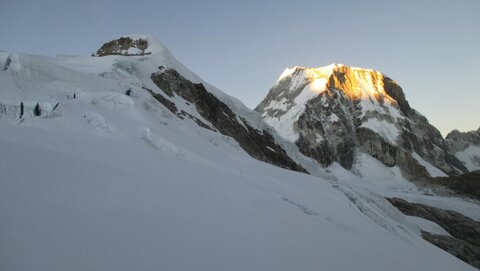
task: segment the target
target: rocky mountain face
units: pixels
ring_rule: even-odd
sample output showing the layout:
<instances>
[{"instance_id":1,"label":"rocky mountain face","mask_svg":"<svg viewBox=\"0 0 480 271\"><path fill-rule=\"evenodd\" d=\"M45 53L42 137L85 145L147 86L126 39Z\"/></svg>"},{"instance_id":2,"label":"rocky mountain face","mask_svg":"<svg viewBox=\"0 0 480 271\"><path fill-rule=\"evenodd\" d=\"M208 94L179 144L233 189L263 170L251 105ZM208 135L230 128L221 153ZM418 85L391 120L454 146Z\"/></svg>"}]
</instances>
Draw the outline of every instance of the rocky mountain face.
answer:
<instances>
[{"instance_id":1,"label":"rocky mountain face","mask_svg":"<svg viewBox=\"0 0 480 271\"><path fill-rule=\"evenodd\" d=\"M480 146L480 128L475 131L463 132L456 130L451 131L446 137L447 141L447 143L450 149L455 152L461 151L465 149L471 145L478 146Z\"/></svg>"},{"instance_id":2,"label":"rocky mountain face","mask_svg":"<svg viewBox=\"0 0 480 271\"><path fill-rule=\"evenodd\" d=\"M446 137L446 142L451 152L454 153L457 158L471 171L480 170L480 128L475 131L463 132L456 130L451 131Z\"/></svg>"},{"instance_id":3,"label":"rocky mountain face","mask_svg":"<svg viewBox=\"0 0 480 271\"><path fill-rule=\"evenodd\" d=\"M219 132L235 139L245 151L255 158L281 167L304 172L307 171L297 164L290 158L282 147L276 143L273 137L268 131L264 130L260 131L252 127L246 119L235 114L230 108L211 93L207 91L203 83L195 84L183 77L174 69L166 69L152 74L152 79L161 90L170 97L177 95L187 101L194 105L197 111L203 118L209 122L212 126L203 123L199 120L195 119L199 125ZM187 112L183 111L179 114L191 117ZM174 111L172 113L179 113Z\"/></svg>"},{"instance_id":4,"label":"rocky mountain face","mask_svg":"<svg viewBox=\"0 0 480 271\"><path fill-rule=\"evenodd\" d=\"M150 79L159 90L154 90L143 85L142 88L147 91L159 102L179 118L183 119L187 118L192 120L200 126L234 138L243 149L254 158L285 168L306 173L307 171L289 156L280 143L276 141L271 131L261 128L269 126L263 123L259 125L254 125L255 120L249 119L248 113L242 116L241 112L249 109L240 107L244 105L235 104L239 112L235 112L227 104L207 89L203 83L195 83L183 76L173 67L158 66L155 71L150 74ZM125 55L138 56L150 54L151 47L163 47L159 44L150 44L147 38L122 37L106 43L97 51L96 56L118 55ZM171 55L166 58L173 58ZM259 117L260 122L264 121Z\"/></svg>"},{"instance_id":5,"label":"rocky mountain face","mask_svg":"<svg viewBox=\"0 0 480 271\"><path fill-rule=\"evenodd\" d=\"M411 179L444 174L433 171L434 166L450 176L468 172L467 168L455 156L450 153L446 142L438 130L430 124L426 118L410 107L401 87L393 80L377 71L334 64L321 68L296 67L285 70L263 101L254 109L261 113L265 120L277 130L283 137L297 145L302 153L327 166L335 162L350 170L355 162L357 152L363 152L369 154L387 166L399 166L404 176Z\"/></svg>"}]
</instances>

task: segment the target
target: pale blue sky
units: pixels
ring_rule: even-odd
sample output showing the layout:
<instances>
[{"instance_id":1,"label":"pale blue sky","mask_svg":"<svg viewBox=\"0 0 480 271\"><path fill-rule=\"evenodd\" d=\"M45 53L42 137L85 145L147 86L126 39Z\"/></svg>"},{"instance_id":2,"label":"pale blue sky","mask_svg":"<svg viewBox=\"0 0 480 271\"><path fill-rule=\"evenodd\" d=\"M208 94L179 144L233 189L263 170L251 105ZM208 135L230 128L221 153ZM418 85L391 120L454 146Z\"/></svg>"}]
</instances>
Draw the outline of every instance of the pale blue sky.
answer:
<instances>
[{"instance_id":1,"label":"pale blue sky","mask_svg":"<svg viewBox=\"0 0 480 271\"><path fill-rule=\"evenodd\" d=\"M295 65L319 67L335 62L348 65L378 69L394 79L402 86L412 106L429 118L444 134L454 128L465 130L477 129L480 125L480 12L480 0L470 0L338 1L248 1L183 1L179 0L157 1L26 0L0 0L0 49L35 54L51 55L62 54L88 55L109 40L128 33L148 33L160 39L178 59L207 81L241 100L251 108L258 104L284 69Z\"/></svg>"}]
</instances>

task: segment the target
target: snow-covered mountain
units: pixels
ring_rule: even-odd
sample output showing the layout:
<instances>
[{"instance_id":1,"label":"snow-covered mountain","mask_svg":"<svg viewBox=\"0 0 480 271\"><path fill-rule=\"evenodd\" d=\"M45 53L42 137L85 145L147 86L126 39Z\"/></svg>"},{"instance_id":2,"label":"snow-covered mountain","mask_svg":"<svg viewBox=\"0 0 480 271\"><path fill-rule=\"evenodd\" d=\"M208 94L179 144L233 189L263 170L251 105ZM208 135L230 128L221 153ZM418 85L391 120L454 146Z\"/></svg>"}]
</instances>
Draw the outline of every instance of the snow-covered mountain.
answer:
<instances>
[{"instance_id":1,"label":"snow-covered mountain","mask_svg":"<svg viewBox=\"0 0 480 271\"><path fill-rule=\"evenodd\" d=\"M69 56L43 57L0 51L0 217L0 270L7 270L373 270L475 270L470 266L440 248L444 243L451 246L450 253L466 247L459 257L470 262L477 245L458 229L446 231L459 220L474 228L480 217L479 204L463 198L442 196L427 188L418 187L403 178L398 167L389 168L365 153L356 154L362 164L353 174L333 162L328 169L302 154L296 145L283 139L259 114L246 108L242 103L205 82L175 59L166 47L149 35L129 35L107 42L91 56ZM409 210L432 208L452 221L403 214L393 204Z\"/></svg>"},{"instance_id":2,"label":"snow-covered mountain","mask_svg":"<svg viewBox=\"0 0 480 271\"><path fill-rule=\"evenodd\" d=\"M449 148L455 155L468 169L470 171L480 170L480 128L475 131L463 132L456 130L451 131L446 137L446 141Z\"/></svg>"},{"instance_id":3,"label":"snow-covered mountain","mask_svg":"<svg viewBox=\"0 0 480 271\"><path fill-rule=\"evenodd\" d=\"M461 174L469 170L450 152L440 132L430 124L425 117L410 107L400 86L393 80L375 70L351 67L339 64L333 64L325 67L317 68L294 67L285 70L263 101L257 106L256 111L260 112L268 123L274 127L286 139L296 144L302 153L327 166L336 161L346 169L352 169L362 153L370 155L388 167L399 166L405 177L410 179L423 177Z\"/></svg>"}]
</instances>

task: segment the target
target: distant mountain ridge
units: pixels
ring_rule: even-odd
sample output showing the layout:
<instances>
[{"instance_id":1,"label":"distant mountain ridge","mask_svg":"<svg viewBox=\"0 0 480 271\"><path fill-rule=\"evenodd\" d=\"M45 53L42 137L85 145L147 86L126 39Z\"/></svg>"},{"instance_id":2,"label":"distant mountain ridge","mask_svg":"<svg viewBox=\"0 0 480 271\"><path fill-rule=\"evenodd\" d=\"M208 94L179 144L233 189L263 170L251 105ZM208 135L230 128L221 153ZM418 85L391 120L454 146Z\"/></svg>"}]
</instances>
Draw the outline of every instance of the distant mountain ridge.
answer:
<instances>
[{"instance_id":1,"label":"distant mountain ridge","mask_svg":"<svg viewBox=\"0 0 480 271\"><path fill-rule=\"evenodd\" d=\"M462 163L471 171L480 170L480 127L476 130L467 132L461 132L457 130L451 131L446 137L446 141L449 148Z\"/></svg>"},{"instance_id":2,"label":"distant mountain ridge","mask_svg":"<svg viewBox=\"0 0 480 271\"><path fill-rule=\"evenodd\" d=\"M392 79L375 70L351 67L340 64L333 64L328 66L319 68L294 67L285 70L265 98L255 109L285 138L295 143L304 154L327 166L336 161L347 169L352 168L358 153L366 153L389 167L399 166L406 177L411 179L424 177L462 174L469 170L450 151L445 140L437 129L429 123L427 119L410 106L401 87Z\"/></svg>"}]
</instances>

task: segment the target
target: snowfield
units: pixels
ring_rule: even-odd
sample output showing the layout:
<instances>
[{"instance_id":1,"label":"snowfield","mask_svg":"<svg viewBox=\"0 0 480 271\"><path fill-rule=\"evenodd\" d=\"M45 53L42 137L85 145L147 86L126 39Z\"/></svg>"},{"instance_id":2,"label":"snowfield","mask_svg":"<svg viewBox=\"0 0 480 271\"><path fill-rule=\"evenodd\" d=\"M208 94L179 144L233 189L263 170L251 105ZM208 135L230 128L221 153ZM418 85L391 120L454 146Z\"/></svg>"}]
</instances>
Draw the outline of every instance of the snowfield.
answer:
<instances>
[{"instance_id":1,"label":"snowfield","mask_svg":"<svg viewBox=\"0 0 480 271\"><path fill-rule=\"evenodd\" d=\"M189 134L180 125L170 123L150 134L162 143L155 148L142 139L141 133L136 137L109 137L86 133L56 131L27 125L2 124L0 144L3 154L0 159L1 168L0 212L2 216L0 258L3 270L277 270L466 270L475 270L456 258L422 240L415 232L386 217L388 229L364 215L352 201L329 183L308 175L285 170L254 160L242 151L217 137L213 137L218 146L208 142L208 134Z\"/></svg>"},{"instance_id":2,"label":"snowfield","mask_svg":"<svg viewBox=\"0 0 480 271\"><path fill-rule=\"evenodd\" d=\"M384 196L402 196L408 200L427 202L452 209L461 209L473 217L480 218L478 204L460 199L430 197L402 177L398 169L385 167L369 156L359 157L353 175L336 164L327 169L315 168L315 163L302 156L292 144L283 143L289 154L317 176L287 170L253 159L231 138L199 126L190 119L181 120L155 100L142 86L160 92L149 76L160 66L175 68L182 75L195 82L204 82L182 65L159 43L148 37L153 46L150 56L62 57L48 58L0 51L0 232L0 270L44 271L67 270L404 270L476 270L469 265L420 238L420 229L441 234L443 229L435 223L405 216L385 200ZM241 102L208 85L210 91L255 127L269 129L258 114L248 110ZM37 117L33 112L37 102L44 113ZM185 104L185 110L195 114L194 109ZM25 112L20 119L21 103ZM131 89L130 97L124 94Z\"/></svg>"}]
</instances>

